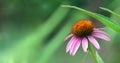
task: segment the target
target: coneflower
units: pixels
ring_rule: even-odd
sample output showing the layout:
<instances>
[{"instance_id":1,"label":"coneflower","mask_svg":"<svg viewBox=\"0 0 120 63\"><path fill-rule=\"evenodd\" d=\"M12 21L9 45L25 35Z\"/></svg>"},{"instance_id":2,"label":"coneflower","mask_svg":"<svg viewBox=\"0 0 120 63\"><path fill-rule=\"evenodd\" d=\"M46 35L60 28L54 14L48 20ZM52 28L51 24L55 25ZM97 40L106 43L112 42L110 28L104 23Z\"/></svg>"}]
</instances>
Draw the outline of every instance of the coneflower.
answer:
<instances>
[{"instance_id":1,"label":"coneflower","mask_svg":"<svg viewBox=\"0 0 120 63\"><path fill-rule=\"evenodd\" d=\"M66 52L70 52L70 55L74 56L78 49L81 43L82 45L83 51L86 52L87 52L88 46L88 41L93 44L93 46L97 48L98 49L100 49L99 43L98 42L94 37L106 40L107 41L111 40L110 39L110 38L107 33L103 31L99 28L95 28L93 24L90 20L80 20L78 21L73 25L71 30L71 34L70 34L66 37L64 41L69 40L67 39L71 38L66 47Z\"/></svg>"}]
</instances>

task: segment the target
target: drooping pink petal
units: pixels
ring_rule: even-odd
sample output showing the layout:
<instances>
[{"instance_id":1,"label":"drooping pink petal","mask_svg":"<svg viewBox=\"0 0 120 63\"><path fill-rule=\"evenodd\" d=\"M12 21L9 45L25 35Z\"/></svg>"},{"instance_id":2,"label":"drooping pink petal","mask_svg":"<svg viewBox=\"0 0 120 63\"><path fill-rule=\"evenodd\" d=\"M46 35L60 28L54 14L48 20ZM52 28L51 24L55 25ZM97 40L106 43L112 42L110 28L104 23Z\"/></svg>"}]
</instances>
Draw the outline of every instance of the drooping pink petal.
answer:
<instances>
[{"instance_id":1,"label":"drooping pink petal","mask_svg":"<svg viewBox=\"0 0 120 63\"><path fill-rule=\"evenodd\" d=\"M71 56L72 54L72 53L74 50L74 48L76 44L79 40L76 36L76 39L72 45L70 51Z\"/></svg>"},{"instance_id":2,"label":"drooping pink petal","mask_svg":"<svg viewBox=\"0 0 120 63\"><path fill-rule=\"evenodd\" d=\"M103 30L105 28L94 28L94 30Z\"/></svg>"},{"instance_id":3,"label":"drooping pink petal","mask_svg":"<svg viewBox=\"0 0 120 63\"><path fill-rule=\"evenodd\" d=\"M85 36L82 40L82 47L84 52L87 52L88 45L88 41L86 37Z\"/></svg>"},{"instance_id":4,"label":"drooping pink petal","mask_svg":"<svg viewBox=\"0 0 120 63\"><path fill-rule=\"evenodd\" d=\"M69 34L64 40L65 41L69 39L69 38L73 36L73 34Z\"/></svg>"},{"instance_id":5,"label":"drooping pink petal","mask_svg":"<svg viewBox=\"0 0 120 63\"><path fill-rule=\"evenodd\" d=\"M101 33L109 36L107 33L101 30L97 29L96 29L92 32L95 33Z\"/></svg>"},{"instance_id":6,"label":"drooping pink petal","mask_svg":"<svg viewBox=\"0 0 120 63\"><path fill-rule=\"evenodd\" d=\"M98 38L103 39L107 41L110 41L110 37L107 35L100 33L92 33L92 36L94 36Z\"/></svg>"},{"instance_id":7,"label":"drooping pink petal","mask_svg":"<svg viewBox=\"0 0 120 63\"><path fill-rule=\"evenodd\" d=\"M98 49L100 49L100 48L99 44L97 40L91 36L88 36L89 41Z\"/></svg>"},{"instance_id":8,"label":"drooping pink petal","mask_svg":"<svg viewBox=\"0 0 120 63\"><path fill-rule=\"evenodd\" d=\"M78 50L81 43L81 39L79 37L77 42L76 40L76 42L73 48L71 55L74 56L77 51Z\"/></svg>"},{"instance_id":9,"label":"drooping pink petal","mask_svg":"<svg viewBox=\"0 0 120 63\"><path fill-rule=\"evenodd\" d=\"M66 47L66 53L69 51L72 46L72 45L76 39L74 35L68 43Z\"/></svg>"}]
</instances>

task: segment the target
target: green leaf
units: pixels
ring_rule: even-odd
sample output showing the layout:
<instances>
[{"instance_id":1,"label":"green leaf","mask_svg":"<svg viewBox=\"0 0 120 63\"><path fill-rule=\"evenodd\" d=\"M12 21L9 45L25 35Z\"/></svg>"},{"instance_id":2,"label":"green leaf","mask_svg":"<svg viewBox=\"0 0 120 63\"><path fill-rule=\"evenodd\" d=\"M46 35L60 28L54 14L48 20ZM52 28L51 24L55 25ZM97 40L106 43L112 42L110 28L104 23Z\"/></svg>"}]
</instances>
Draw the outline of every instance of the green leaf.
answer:
<instances>
[{"instance_id":1,"label":"green leaf","mask_svg":"<svg viewBox=\"0 0 120 63\"><path fill-rule=\"evenodd\" d=\"M96 50L96 56L98 63L104 63L104 62Z\"/></svg>"},{"instance_id":2,"label":"green leaf","mask_svg":"<svg viewBox=\"0 0 120 63\"><path fill-rule=\"evenodd\" d=\"M9 48L4 51L1 52L1 56L2 55L6 56L7 54L7 57L5 57L6 61L7 59L9 63L9 59L11 59L11 57L17 61L21 63L23 63L19 61L23 61L26 60L31 57L28 57L32 55L32 54L36 54L37 52L36 53L37 49L36 49L39 43L40 46L42 44L44 39L47 37L48 37L48 36L55 28L60 22L61 24L61 22L65 17L68 13L69 11L69 9L66 9L59 7L50 17L46 22L41 25L33 32L24 37L19 40L15 41L15 45L13 45L13 46ZM4 61L4 57L3 59L2 57L2 61ZM5 53L6 52L8 53Z\"/></svg>"},{"instance_id":3,"label":"green leaf","mask_svg":"<svg viewBox=\"0 0 120 63\"><path fill-rule=\"evenodd\" d=\"M96 53L95 53L93 48L91 44L88 42L89 47L88 48L89 51L91 55L96 63L104 63L104 62L96 50Z\"/></svg>"},{"instance_id":4,"label":"green leaf","mask_svg":"<svg viewBox=\"0 0 120 63\"><path fill-rule=\"evenodd\" d=\"M95 63L99 63L96 56L93 48L91 44L90 43L89 41L88 43L88 49L95 62Z\"/></svg>"},{"instance_id":5,"label":"green leaf","mask_svg":"<svg viewBox=\"0 0 120 63\"><path fill-rule=\"evenodd\" d=\"M62 7L66 7L75 9L80 11L98 20L104 24L104 25L108 26L117 32L119 32L120 34L120 26L115 23L116 21L113 20L103 15L91 12L78 7L74 6L66 5L62 5Z\"/></svg>"},{"instance_id":6,"label":"green leaf","mask_svg":"<svg viewBox=\"0 0 120 63\"><path fill-rule=\"evenodd\" d=\"M115 16L120 19L120 15L109 9L102 7L99 8L101 9L109 12Z\"/></svg>"}]
</instances>

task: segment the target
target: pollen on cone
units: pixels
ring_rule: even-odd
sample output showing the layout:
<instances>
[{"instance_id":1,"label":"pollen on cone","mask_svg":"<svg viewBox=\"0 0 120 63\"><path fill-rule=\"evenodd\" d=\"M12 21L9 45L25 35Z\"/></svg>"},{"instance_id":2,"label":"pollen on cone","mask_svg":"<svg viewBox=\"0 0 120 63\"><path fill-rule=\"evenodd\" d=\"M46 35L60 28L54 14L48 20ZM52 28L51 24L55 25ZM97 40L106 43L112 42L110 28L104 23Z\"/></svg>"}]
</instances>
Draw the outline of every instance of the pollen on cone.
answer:
<instances>
[{"instance_id":1,"label":"pollen on cone","mask_svg":"<svg viewBox=\"0 0 120 63\"><path fill-rule=\"evenodd\" d=\"M76 35L77 36L86 36L92 33L94 27L93 23L89 20L80 20L76 22L72 27L72 33Z\"/></svg>"}]
</instances>

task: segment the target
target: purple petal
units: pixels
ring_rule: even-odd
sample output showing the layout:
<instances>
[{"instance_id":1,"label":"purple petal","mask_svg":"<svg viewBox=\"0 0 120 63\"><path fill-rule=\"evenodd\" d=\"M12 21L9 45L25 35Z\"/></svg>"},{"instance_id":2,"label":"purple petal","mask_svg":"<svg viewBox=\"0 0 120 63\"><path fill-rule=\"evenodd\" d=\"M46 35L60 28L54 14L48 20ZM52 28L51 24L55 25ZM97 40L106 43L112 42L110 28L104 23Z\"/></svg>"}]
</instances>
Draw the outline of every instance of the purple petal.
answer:
<instances>
[{"instance_id":1,"label":"purple petal","mask_svg":"<svg viewBox=\"0 0 120 63\"><path fill-rule=\"evenodd\" d=\"M98 43L96 39L95 40L92 36L88 36L88 38L93 45L98 49L100 49L99 43Z\"/></svg>"},{"instance_id":2,"label":"purple petal","mask_svg":"<svg viewBox=\"0 0 120 63\"><path fill-rule=\"evenodd\" d=\"M103 30L105 28L94 28L94 30Z\"/></svg>"},{"instance_id":3,"label":"purple petal","mask_svg":"<svg viewBox=\"0 0 120 63\"><path fill-rule=\"evenodd\" d=\"M87 53L88 43L87 38L85 36L82 40L82 47L85 53L86 51Z\"/></svg>"},{"instance_id":4,"label":"purple petal","mask_svg":"<svg viewBox=\"0 0 120 63\"><path fill-rule=\"evenodd\" d=\"M72 45L70 51L71 56L72 54L72 53L74 50L74 48L79 39L76 37L76 39Z\"/></svg>"},{"instance_id":5,"label":"purple petal","mask_svg":"<svg viewBox=\"0 0 120 63\"><path fill-rule=\"evenodd\" d=\"M73 34L69 34L64 40L65 41L69 39L69 38L73 36Z\"/></svg>"},{"instance_id":6,"label":"purple petal","mask_svg":"<svg viewBox=\"0 0 120 63\"><path fill-rule=\"evenodd\" d=\"M107 33L101 30L97 29L98 30L94 30L93 33L101 33L109 36Z\"/></svg>"},{"instance_id":7,"label":"purple petal","mask_svg":"<svg viewBox=\"0 0 120 63\"><path fill-rule=\"evenodd\" d=\"M79 37L78 39L74 45L71 52L71 54L73 57L79 48L81 41L81 39Z\"/></svg>"},{"instance_id":8,"label":"purple petal","mask_svg":"<svg viewBox=\"0 0 120 63\"><path fill-rule=\"evenodd\" d=\"M66 51L67 53L70 49L72 45L76 39L74 35L68 43L66 47Z\"/></svg>"},{"instance_id":9,"label":"purple petal","mask_svg":"<svg viewBox=\"0 0 120 63\"><path fill-rule=\"evenodd\" d=\"M107 41L110 41L110 37L107 35L99 33L93 33L92 36L94 36L98 38L103 39Z\"/></svg>"}]
</instances>

